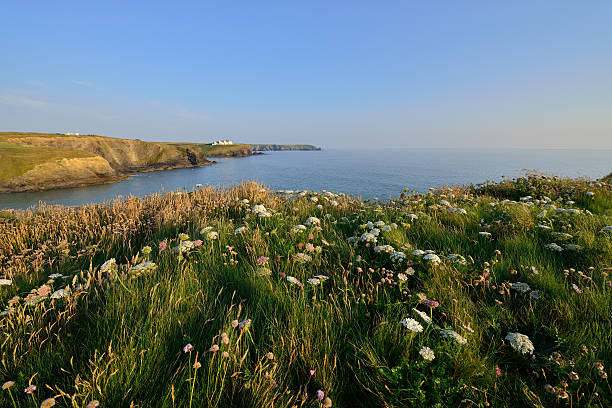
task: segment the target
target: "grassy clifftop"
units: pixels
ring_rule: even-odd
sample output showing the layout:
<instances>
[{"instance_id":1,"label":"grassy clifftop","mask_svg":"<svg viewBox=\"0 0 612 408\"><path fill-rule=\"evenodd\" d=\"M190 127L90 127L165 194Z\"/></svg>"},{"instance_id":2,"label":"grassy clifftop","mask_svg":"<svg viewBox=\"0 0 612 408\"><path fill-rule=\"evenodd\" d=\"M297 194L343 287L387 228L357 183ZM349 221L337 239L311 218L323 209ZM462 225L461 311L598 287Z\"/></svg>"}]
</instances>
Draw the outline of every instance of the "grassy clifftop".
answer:
<instances>
[{"instance_id":1,"label":"grassy clifftop","mask_svg":"<svg viewBox=\"0 0 612 408\"><path fill-rule=\"evenodd\" d=\"M82 207L0 212L0 377L8 389L0 391L0 406L38 407L41 400L53 397L57 406L84 407L96 400L104 407L386 407L611 407L612 394L608 377L612 363L612 279L612 196L610 183L534 176L487 185L438 189L425 194L404 194L390 201L369 203L331 192L275 192L250 182L231 189L198 188L190 192L161 194ZM30 384L37 387L32 396L23 392Z\"/></svg>"},{"instance_id":2,"label":"grassy clifftop","mask_svg":"<svg viewBox=\"0 0 612 408\"><path fill-rule=\"evenodd\" d=\"M205 155L193 151L191 146L184 146L136 140L114 138L95 135L84 135L80 136L57 134L4 132L0 136L0 192L39 190L113 181L122 177L131 172L176 168L210 164Z\"/></svg>"}]
</instances>

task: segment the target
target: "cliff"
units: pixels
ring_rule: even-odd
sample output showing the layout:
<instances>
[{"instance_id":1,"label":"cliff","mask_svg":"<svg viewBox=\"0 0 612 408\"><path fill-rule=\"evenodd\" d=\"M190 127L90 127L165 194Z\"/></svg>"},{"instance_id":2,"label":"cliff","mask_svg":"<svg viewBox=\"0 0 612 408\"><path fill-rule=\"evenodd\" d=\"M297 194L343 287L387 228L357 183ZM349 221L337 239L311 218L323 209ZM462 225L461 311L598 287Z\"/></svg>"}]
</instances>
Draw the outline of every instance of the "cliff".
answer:
<instances>
[{"instance_id":1,"label":"cliff","mask_svg":"<svg viewBox=\"0 0 612 408\"><path fill-rule=\"evenodd\" d=\"M288 151L295 150L314 151L318 151L322 148L311 145L282 144L250 144L252 151Z\"/></svg>"},{"instance_id":2,"label":"cliff","mask_svg":"<svg viewBox=\"0 0 612 408\"><path fill-rule=\"evenodd\" d=\"M81 186L87 184L97 184L115 181L126 177L129 173L207 165L212 163L203 155L187 146L177 146L165 143L146 142L137 140L113 138L94 135L75 136L58 134L24 133L0 133L0 192L34 191Z\"/></svg>"}]
</instances>

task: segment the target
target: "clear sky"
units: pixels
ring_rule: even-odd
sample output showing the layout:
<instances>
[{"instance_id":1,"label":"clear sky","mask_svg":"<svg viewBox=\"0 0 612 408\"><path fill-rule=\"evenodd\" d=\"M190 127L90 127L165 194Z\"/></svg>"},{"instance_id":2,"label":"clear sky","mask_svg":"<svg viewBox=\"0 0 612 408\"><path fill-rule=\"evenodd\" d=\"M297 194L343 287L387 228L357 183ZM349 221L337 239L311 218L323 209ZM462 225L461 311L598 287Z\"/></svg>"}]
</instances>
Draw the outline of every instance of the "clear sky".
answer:
<instances>
[{"instance_id":1,"label":"clear sky","mask_svg":"<svg viewBox=\"0 0 612 408\"><path fill-rule=\"evenodd\" d=\"M321 1L136 2L132 1L6 1L2 2L0 33L0 130L76 132L159 141L207 141L226 138L249 143L309 143L330 147L425 147L527 147L612 148L612 1Z\"/></svg>"}]
</instances>

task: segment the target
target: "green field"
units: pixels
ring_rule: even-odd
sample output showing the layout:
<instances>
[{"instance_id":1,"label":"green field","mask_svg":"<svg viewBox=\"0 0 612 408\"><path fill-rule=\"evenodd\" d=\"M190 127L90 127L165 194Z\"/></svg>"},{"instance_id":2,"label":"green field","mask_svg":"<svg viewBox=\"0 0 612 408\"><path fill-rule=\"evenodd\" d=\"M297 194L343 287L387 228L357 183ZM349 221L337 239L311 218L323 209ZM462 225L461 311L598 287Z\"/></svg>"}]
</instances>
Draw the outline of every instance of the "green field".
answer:
<instances>
[{"instance_id":1,"label":"green field","mask_svg":"<svg viewBox=\"0 0 612 408\"><path fill-rule=\"evenodd\" d=\"M60 160L66 158L72 158L91 157L93 154L77 150L49 148L45 147L39 147L35 148L22 146L11 143L4 142L0 140L0 179L9 179L23 174L40 164L55 160Z\"/></svg>"},{"instance_id":2,"label":"green field","mask_svg":"<svg viewBox=\"0 0 612 408\"><path fill-rule=\"evenodd\" d=\"M43 401L69 407L147 407L612 407L612 395L608 375L612 362L612 186L609 181L572 180L535 175L498 183L441 189L422 194L406 192L390 202L366 202L333 192L275 192L253 182L222 190L207 187L77 208L43 207L35 211L0 211L0 318L0 383L0 407L39 407Z\"/></svg>"},{"instance_id":3,"label":"green field","mask_svg":"<svg viewBox=\"0 0 612 408\"><path fill-rule=\"evenodd\" d=\"M174 146L181 148L189 149L197 154L211 157L218 156L231 155L232 153L241 151L247 148L249 151L250 149L249 145L244 144L222 145L213 145L209 143L168 143Z\"/></svg>"}]
</instances>

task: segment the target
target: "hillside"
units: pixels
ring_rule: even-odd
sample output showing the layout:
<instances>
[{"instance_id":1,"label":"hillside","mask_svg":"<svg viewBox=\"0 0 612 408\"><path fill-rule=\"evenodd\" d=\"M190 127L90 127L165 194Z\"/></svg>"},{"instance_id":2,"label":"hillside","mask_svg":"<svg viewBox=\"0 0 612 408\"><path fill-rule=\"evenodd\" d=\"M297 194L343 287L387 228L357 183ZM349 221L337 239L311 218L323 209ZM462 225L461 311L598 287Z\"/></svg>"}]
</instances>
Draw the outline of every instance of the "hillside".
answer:
<instances>
[{"instance_id":1,"label":"hillside","mask_svg":"<svg viewBox=\"0 0 612 408\"><path fill-rule=\"evenodd\" d=\"M211 164L204 155L192 150L189 146L184 146L136 140L114 138L95 135L85 135L79 136L56 134L2 132L0 136L0 192L32 191L111 182L127 177L128 173L206 165Z\"/></svg>"},{"instance_id":2,"label":"hillside","mask_svg":"<svg viewBox=\"0 0 612 408\"><path fill-rule=\"evenodd\" d=\"M205 144L201 143L169 143L170 145L178 147L178 148L187 149L195 153L199 158L214 157L243 157L253 155L250 146L246 144L218 145L213 145L209 143Z\"/></svg>"},{"instance_id":3,"label":"hillside","mask_svg":"<svg viewBox=\"0 0 612 408\"><path fill-rule=\"evenodd\" d=\"M163 193L77 208L45 207L23 211L0 210L0 351L1 407L36 407L49 397L58 407L275 407L279 408L528 407L608 407L612 406L612 393L608 377L612 363L612 277L612 185L605 181L574 180L533 175L475 186L439 188L424 194L403 194L387 202L367 202L330 191L273 191L252 182L228 188L198 187L191 191Z\"/></svg>"},{"instance_id":4,"label":"hillside","mask_svg":"<svg viewBox=\"0 0 612 408\"><path fill-rule=\"evenodd\" d=\"M290 151L294 150L315 151L321 150L322 148L311 145L289 144L250 144L252 151Z\"/></svg>"}]
</instances>

